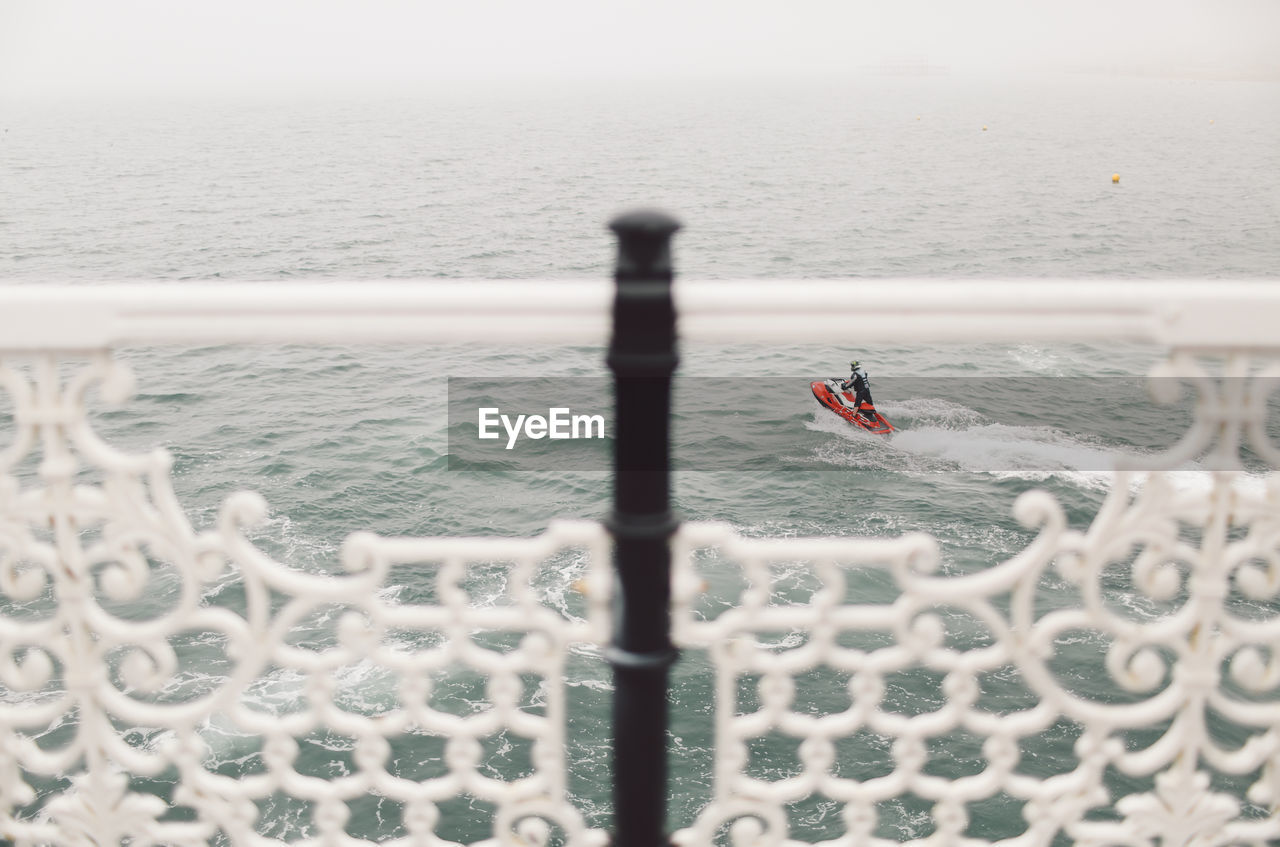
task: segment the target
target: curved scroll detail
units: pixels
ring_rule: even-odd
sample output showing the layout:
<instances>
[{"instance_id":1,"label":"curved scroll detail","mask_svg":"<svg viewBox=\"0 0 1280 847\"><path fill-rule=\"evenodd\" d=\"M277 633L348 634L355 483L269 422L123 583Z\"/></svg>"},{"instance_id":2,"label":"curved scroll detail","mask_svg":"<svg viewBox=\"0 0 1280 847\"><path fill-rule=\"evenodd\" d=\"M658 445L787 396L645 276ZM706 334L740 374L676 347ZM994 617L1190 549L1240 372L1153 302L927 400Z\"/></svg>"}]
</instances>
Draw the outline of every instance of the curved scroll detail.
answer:
<instances>
[{"instance_id":1,"label":"curved scroll detail","mask_svg":"<svg viewBox=\"0 0 1280 847\"><path fill-rule=\"evenodd\" d=\"M1194 417L1191 425L1179 442L1167 451L1151 456L1125 456L1119 464L1121 470L1174 470L1197 458L1210 470L1239 470L1244 467L1241 452L1246 446L1253 449L1270 468L1280 468L1280 451L1267 435L1268 401L1280 385L1280 364L1268 363L1257 367L1249 355L1238 352L1224 356L1217 376L1198 358L1186 351L1178 351L1151 370L1148 386L1152 399L1165 406L1185 401L1184 388L1190 386L1194 407Z\"/></svg>"},{"instance_id":2,"label":"curved scroll detail","mask_svg":"<svg viewBox=\"0 0 1280 847\"><path fill-rule=\"evenodd\" d=\"M1027 825L1017 842L1047 844L1060 832L1077 844L1271 843L1280 836L1280 602L1280 497L1274 480L1263 491L1237 472L1214 472L1205 489L1180 487L1167 475L1120 474L1088 531L1071 531L1059 505L1044 491L1029 491L1015 503L1015 515L1038 535L1019 555L982 572L949 578L931 573L938 554L932 538L748 540L722 524L685 525L676 539L675 622L678 646L707 651L717 677L715 797L677 843L707 843L721 823L747 810L759 820L786 820L787 808L817 794L844 803L844 833L828 833L823 844L897 844L881 832L885 805L909 794L932 805L932 834L921 832L907 843L989 843L966 808L1003 799L1021 806ZM726 568L735 568L745 586L728 610L699 610L699 589L709 568L723 584ZM978 737L981 749L968 773L951 775L955 765L930 753L933 743L962 736ZM796 744L799 772L769 775L751 761L753 746ZM882 738L889 754L881 764L838 751L841 741L858 735ZM752 843L800 845L783 824L763 828ZM817 590L785 592L796 572L812 574ZM1002 699L991 692L1015 677L1024 693ZM1239 798L1223 791L1210 778L1238 783ZM1071 672L1066 661L1092 660L1084 672ZM892 691L914 685L916 704ZM1065 749L1054 733L1076 740ZM840 700L847 708L813 708ZM937 700L926 694L936 680Z\"/></svg>"},{"instance_id":3,"label":"curved scroll detail","mask_svg":"<svg viewBox=\"0 0 1280 847\"><path fill-rule=\"evenodd\" d=\"M1157 390L1188 379L1198 394L1196 421L1177 446L1164 455L1127 460L1087 530L1070 529L1060 504L1045 491L1027 491L1015 503L1015 516L1037 535L1022 552L983 571L961 576L936 576L937 546L933 539L747 539L721 524L684 525L674 542L675 632L681 648L706 651L717 679L714 797L691 826L675 835L680 845L706 844L726 821L745 813L772 823L754 833L754 844L801 846L789 809L816 795L843 803L843 828L824 831L817 842L832 846L953 843L1050 844L1056 836L1084 845L1270 844L1280 838L1280 484L1241 473L1244 444L1275 467L1280 453L1266 437L1266 407L1280 370L1253 371L1247 357L1228 356L1219 380L1188 355L1178 354L1155 373ZM1026 826L1016 834L988 836L977 811L994 802L1019 806ZM909 838L890 837L885 816L903 797L933 811ZM701 605L699 588L709 580L732 585L730 574L743 586L726 610ZM791 771L771 770L752 759L754 750L796 750ZM1161 471L1202 456L1215 470L1188 478ZM879 739L882 759L867 755L876 745L841 749L855 738ZM946 754L968 743L974 752L965 763L945 759Z\"/></svg>"},{"instance_id":4,"label":"curved scroll detail","mask_svg":"<svg viewBox=\"0 0 1280 847\"><path fill-rule=\"evenodd\" d=\"M14 403L14 435L0 453L0 840L16 844L163 843L282 843L312 836L334 844L369 843L346 833L350 803L375 797L398 815L404 843L444 843L434 833L442 805L464 796L494 805L497 819L471 843L515 845L538 831L530 816L553 821L568 845L601 845L604 833L588 828L566 793L564 664L570 645L601 643L607 630L609 541L601 526L554 522L543 536L523 539L391 539L354 535L344 549L345 576L308 574L273 561L246 539L246 530L266 517L266 503L246 492L227 499L215 530L195 534L171 489L167 453L127 454L108 445L90 428L85 395L96 386L108 402L122 402L132 391L129 370L105 353L76 368L47 355L22 366L0 361L0 384ZM572 616L548 605L545 575L586 579L588 601ZM283 795L302 805L300 826L264 835L263 807ZM527 753L520 777L498 777L485 761L494 738ZM337 751L344 775L326 779L308 772L307 755L318 738ZM219 772L218 743L244 747L237 755L257 766L238 778ZM466 711L441 705L440 687L457 683L480 692ZM413 592L396 583L395 566L415 564ZM482 593L470 579L473 566L493 577ZM149 790L131 788L130 779L151 780Z\"/></svg>"},{"instance_id":5,"label":"curved scroll detail","mask_svg":"<svg viewBox=\"0 0 1280 847\"><path fill-rule=\"evenodd\" d=\"M587 827L566 790L564 668L570 648L607 640L608 538L597 524L559 523L528 539L347 539L341 577L302 573L263 555L245 534L267 515L262 498L242 493L226 500L214 531L195 534L172 492L166 453L127 454L104 443L90 427L84 399L95 387L107 401L124 401L132 388L127 369L104 354L73 370L49 355L20 366L0 362L0 384L14 405L13 437L0 447L0 839L17 844L366 842L347 833L352 805L372 796L385 804L399 831L389 844L447 843L437 832L451 804L465 797L495 807L493 824L470 843L602 845L604 833ZM789 808L817 795L842 807L832 845L898 844L881 826L902 797L927 811L928 823L911 843L1050 843L1059 835L1081 844L1258 844L1280 839L1280 483L1241 474L1246 447L1275 467L1280 451L1267 438L1266 406L1280 373L1231 355L1217 379L1194 358L1178 353L1156 375L1190 380L1199 397L1194 424L1173 451L1127 463L1086 530L1072 529L1055 498L1036 490L1019 497L1014 514L1035 536L1022 552L977 574L940 576L938 543L923 534L891 539L747 539L721 524L687 524L674 539L675 640L713 661L717 699L714 798L677 840L680 844L799 845ZM547 602L546 572L587 581L585 608L572 615ZM989 838L981 829L983 803L1016 804L1027 824L1019 835ZM281 796L298 803L300 828L268 831L264 808ZM495 742L524 752L519 776L500 776L484 762ZM1201 456L1215 468L1190 485L1163 471ZM786 751L796 765L786 772L759 766L760 752ZM466 688L468 709L445 705L446 686ZM218 768L231 755L256 766L233 777ZM322 746L336 772L318 775L311 754ZM938 750L973 749L964 762L940 761ZM702 603L707 579L717 580L716 604Z\"/></svg>"},{"instance_id":6,"label":"curved scroll detail","mask_svg":"<svg viewBox=\"0 0 1280 847\"><path fill-rule=\"evenodd\" d=\"M1230 585L1244 563L1274 560L1278 536L1273 495L1253 501L1224 473L1199 499L1201 544L1189 546L1177 534L1194 503L1154 476L1135 504L1104 510L1086 533L1072 531L1042 491L1023 495L1017 508L1024 516L1041 518L1038 537L1021 554L985 572L959 577L932 576L930 538L750 540L719 524L686 525L677 537L677 633L679 646L708 651L717 679L715 796L692 827L677 834L679 844L707 844L717 826L747 810L761 820L784 820L787 807L817 793L845 803L845 833L829 844L895 844L895 839L874 836L882 804L909 793L932 803L935 838L974 838L965 806L1006 796L1022 804L1030 843L1049 843L1059 831L1077 843L1261 843L1280 836L1275 776L1280 766L1280 676L1275 669L1280 620L1272 593L1264 617L1241 618L1232 607ZM1134 618L1108 601L1117 566L1128 565L1139 592L1167 598L1171 587L1147 558L1184 562L1180 602L1165 614ZM696 611L699 561L739 566L746 582L737 605L710 618ZM979 770L947 779L929 745L961 732L982 738ZM1078 738L1060 771L1035 777L1022 759L1065 721L1078 728ZM799 773L773 777L752 770L751 746L781 739L798 743ZM883 737L892 753L885 773L837 751L839 742L858 733ZM1057 662L1081 638L1103 658L1104 681L1065 677ZM818 575L821 588L793 603L765 590L802 564ZM889 694L894 685L923 684L932 675L940 680L939 704L913 712ZM881 602L852 603L846 598L875 571L892 575L893 592ZM1210 787L1210 773L1255 780L1247 798L1260 808L1243 815L1241 801ZM1223 504L1260 518L1242 540L1226 541ZM847 709L814 714L810 704L822 686L848 688ZM1027 694L1019 702L1000 701L985 690L989 678L1020 678ZM1109 769L1136 780L1155 777L1155 791L1125 796ZM752 843L798 845L785 826L770 823ZM1076 588L1079 603L1048 608L1047 596ZM851 646L874 634L883 647ZM1111 496L1129 498L1123 477ZM1097 819L1113 803L1116 821ZM1224 667L1241 683L1222 678Z\"/></svg>"}]
</instances>

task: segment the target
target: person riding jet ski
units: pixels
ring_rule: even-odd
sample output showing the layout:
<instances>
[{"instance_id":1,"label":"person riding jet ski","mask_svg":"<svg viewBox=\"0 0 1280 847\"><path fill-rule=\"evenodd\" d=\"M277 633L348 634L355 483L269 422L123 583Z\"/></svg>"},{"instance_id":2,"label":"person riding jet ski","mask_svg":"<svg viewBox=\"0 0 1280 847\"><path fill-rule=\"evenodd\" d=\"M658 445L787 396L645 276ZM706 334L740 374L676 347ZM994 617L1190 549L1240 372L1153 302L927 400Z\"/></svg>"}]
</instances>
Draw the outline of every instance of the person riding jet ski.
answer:
<instances>
[{"instance_id":1,"label":"person riding jet ski","mask_svg":"<svg viewBox=\"0 0 1280 847\"><path fill-rule=\"evenodd\" d=\"M863 403L874 407L869 385L869 377L866 371L861 366L859 360L850 360L851 373L849 378L840 382L841 391L851 391L855 398L852 407L856 411L860 411ZM837 395L841 402L848 406L848 402L841 395Z\"/></svg>"}]
</instances>

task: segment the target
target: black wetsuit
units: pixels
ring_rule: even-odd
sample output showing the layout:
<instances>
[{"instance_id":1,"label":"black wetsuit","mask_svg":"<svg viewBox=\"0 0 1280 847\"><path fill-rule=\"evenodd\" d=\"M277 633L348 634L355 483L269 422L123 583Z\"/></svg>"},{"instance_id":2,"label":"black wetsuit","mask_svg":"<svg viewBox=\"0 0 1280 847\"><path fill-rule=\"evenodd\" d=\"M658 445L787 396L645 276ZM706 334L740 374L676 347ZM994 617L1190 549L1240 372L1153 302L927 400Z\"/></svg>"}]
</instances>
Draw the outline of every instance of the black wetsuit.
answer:
<instances>
[{"instance_id":1,"label":"black wetsuit","mask_svg":"<svg viewBox=\"0 0 1280 847\"><path fill-rule=\"evenodd\" d=\"M869 378L864 370L860 368L852 372L850 378L844 381L841 386L843 390L848 391L852 390L855 397L855 407L860 409L864 402L874 408L874 403L871 396L869 385Z\"/></svg>"}]
</instances>

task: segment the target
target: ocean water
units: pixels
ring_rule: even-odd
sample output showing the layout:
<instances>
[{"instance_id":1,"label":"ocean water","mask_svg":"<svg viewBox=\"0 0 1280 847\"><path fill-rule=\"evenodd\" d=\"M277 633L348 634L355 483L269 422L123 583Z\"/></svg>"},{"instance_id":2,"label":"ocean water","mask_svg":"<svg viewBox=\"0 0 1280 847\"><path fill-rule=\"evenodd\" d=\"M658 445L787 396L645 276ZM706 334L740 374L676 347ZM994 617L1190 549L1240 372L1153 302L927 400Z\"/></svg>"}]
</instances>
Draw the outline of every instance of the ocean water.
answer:
<instances>
[{"instance_id":1,"label":"ocean water","mask_svg":"<svg viewBox=\"0 0 1280 847\"><path fill-rule=\"evenodd\" d=\"M664 206L686 223L676 242L677 272L686 279L916 276L965 277L1275 277L1280 269L1280 83L1076 77L1003 80L881 78L857 82L428 95L398 98L0 103L0 282L37 285L143 279L181 285L187 280L608 277L614 247L604 225L614 213L639 205ZM859 346L856 320L846 345L685 344L674 421L678 453L728 469L677 472L672 496L682 518L727 520L750 536L936 534L948 573L972 572L1012 556L1033 537L1010 514L1016 496L1035 486L1050 490L1082 529L1107 493L1106 457L1134 446L1133 432L1081 431L1064 424L1058 409L1020 402L1016 380L1136 379L1163 353L1138 344ZM210 527L222 498L245 487L264 495L273 513L256 540L268 553L303 570L332 571L347 533L529 535L555 517L602 518L611 483L601 471L465 472L448 469L448 377L606 377L601 346L515 346L488 338L450 347L212 347L121 350L138 377L138 395L123 410L95 409L94 424L114 444L134 451L163 445L174 455L174 488L198 529ZM709 797L711 683L705 657L689 654L673 673L671 825L686 825ZM571 789L592 824L608 825L607 668L594 656L576 656L571 669ZM807 380L843 373L852 354L869 367L880 408L902 431L886 441L852 433L810 399ZM696 378L733 378L743 398L737 436L704 426L727 402L694 390ZM929 834L928 806L909 797L882 810L881 835L902 839ZM264 832L292 840L313 831L302 805L273 800L262 808ZM830 802L817 797L795 807L797 837L833 837L842 828ZM220 773L260 768L252 742L210 726ZM354 812L348 831L369 838L403 834L400 822L374 798ZM1027 753L1033 773L1059 773L1070 754L1071 728L1064 727ZM1014 835L1025 825L1016 804L995 802L969 831L980 838ZM303 746L313 773L350 761L343 739L317 738ZM471 840L487 832L486 810L454 807L442 835ZM795 753L764 742L753 764L766 779L792 772ZM794 399L753 407L752 384L794 380ZM757 464L752 432L787 434L786 453ZM873 738L847 754L871 775L891 759ZM905 710L930 708L937 682L904 681ZM1154 413L1138 394L1131 414L1176 436L1179 413ZM962 741L937 753L943 773L981 758ZM940 394L899 376L978 386L968 395ZM267 680L254 692L265 704L287 695L287 680ZM1085 650L1065 673L1085 682L1096 666ZM343 682L378 708L378 680ZM473 694L474 680L457 679L459 701Z\"/></svg>"}]
</instances>

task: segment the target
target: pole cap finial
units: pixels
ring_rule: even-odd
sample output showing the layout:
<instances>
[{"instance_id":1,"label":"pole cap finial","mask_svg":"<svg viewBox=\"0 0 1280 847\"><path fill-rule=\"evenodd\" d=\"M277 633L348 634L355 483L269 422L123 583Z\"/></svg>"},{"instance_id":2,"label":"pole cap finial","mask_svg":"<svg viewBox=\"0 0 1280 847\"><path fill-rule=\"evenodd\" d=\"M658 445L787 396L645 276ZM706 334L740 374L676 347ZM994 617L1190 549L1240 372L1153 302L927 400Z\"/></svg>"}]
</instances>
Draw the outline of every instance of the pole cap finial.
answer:
<instances>
[{"instance_id":1,"label":"pole cap finial","mask_svg":"<svg viewBox=\"0 0 1280 847\"><path fill-rule=\"evenodd\" d=\"M673 216L661 210L649 208L631 210L618 215L609 223L609 228L623 238L636 237L665 238L673 234L681 228L681 223Z\"/></svg>"},{"instance_id":2,"label":"pole cap finial","mask_svg":"<svg viewBox=\"0 0 1280 847\"><path fill-rule=\"evenodd\" d=\"M615 275L618 280L670 280L672 274L670 249L671 237L682 225L668 213L652 209L640 209L621 214L613 219L609 226L618 236L618 256Z\"/></svg>"}]
</instances>

